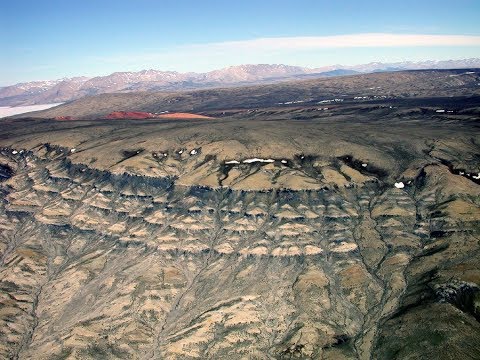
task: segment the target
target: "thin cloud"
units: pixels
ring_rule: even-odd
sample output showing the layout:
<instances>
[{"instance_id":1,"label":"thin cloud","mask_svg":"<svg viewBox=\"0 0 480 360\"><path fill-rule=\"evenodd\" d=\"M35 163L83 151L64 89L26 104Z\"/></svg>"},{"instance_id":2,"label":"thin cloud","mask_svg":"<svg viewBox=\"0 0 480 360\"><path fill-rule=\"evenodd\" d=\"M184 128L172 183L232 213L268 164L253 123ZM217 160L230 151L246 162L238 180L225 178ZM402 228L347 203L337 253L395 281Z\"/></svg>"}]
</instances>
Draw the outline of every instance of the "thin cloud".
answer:
<instances>
[{"instance_id":1,"label":"thin cloud","mask_svg":"<svg viewBox=\"0 0 480 360\"><path fill-rule=\"evenodd\" d=\"M189 47L202 49L208 47L215 49L239 49L262 50L309 50L331 48L377 47L442 46L480 46L480 36L458 35L437 35L415 34L368 33L366 34L360 34L325 36L287 37L271 38L262 38L247 40L205 44L201 45L192 45Z\"/></svg>"},{"instance_id":2,"label":"thin cloud","mask_svg":"<svg viewBox=\"0 0 480 360\"><path fill-rule=\"evenodd\" d=\"M413 47L451 47L464 46L476 47L480 46L480 36L460 35L397 34L384 33L366 33L345 35L261 38L246 40L196 44L185 44L149 52L141 52L92 56L86 58L87 61L108 64L116 64L124 66L139 66L150 64L154 65L160 63L163 67L167 64L178 65L188 59L194 58L198 62L202 59L210 60L215 59L235 59L245 61L257 61L272 55L280 56L306 51L311 51L340 48L346 49L365 48L390 48Z\"/></svg>"}]
</instances>

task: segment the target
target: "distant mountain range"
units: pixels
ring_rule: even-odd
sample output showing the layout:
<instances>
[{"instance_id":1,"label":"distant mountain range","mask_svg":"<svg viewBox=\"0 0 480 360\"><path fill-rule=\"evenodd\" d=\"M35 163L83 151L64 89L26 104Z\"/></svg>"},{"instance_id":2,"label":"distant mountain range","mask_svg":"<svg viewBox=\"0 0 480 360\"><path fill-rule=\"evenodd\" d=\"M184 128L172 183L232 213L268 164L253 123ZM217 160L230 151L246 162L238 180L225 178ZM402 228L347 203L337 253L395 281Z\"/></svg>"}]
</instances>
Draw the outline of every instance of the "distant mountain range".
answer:
<instances>
[{"instance_id":1,"label":"distant mountain range","mask_svg":"<svg viewBox=\"0 0 480 360\"><path fill-rule=\"evenodd\" d=\"M137 72L116 72L106 76L65 78L56 80L38 81L17 84L0 88L0 106L15 106L66 102L87 96L105 93L121 93L137 91L174 91L206 88L235 86L247 84L270 83L291 79L353 75L359 73L367 73L389 71L429 69L480 68L480 58L470 58L472 59L437 61L384 63L376 62L353 66L334 65L318 68L309 68L276 64L272 65L268 64L247 65L233 66L204 73L181 73L173 71L145 70Z\"/></svg>"}]
</instances>

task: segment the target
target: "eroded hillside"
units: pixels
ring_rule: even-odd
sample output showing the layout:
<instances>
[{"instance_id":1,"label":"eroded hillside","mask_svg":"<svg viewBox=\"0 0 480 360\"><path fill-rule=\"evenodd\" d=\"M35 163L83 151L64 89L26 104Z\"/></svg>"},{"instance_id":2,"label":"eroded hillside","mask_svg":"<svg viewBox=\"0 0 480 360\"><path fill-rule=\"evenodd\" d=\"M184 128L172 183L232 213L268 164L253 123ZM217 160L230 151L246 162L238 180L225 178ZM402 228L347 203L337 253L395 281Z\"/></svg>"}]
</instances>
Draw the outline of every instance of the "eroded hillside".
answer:
<instances>
[{"instance_id":1,"label":"eroded hillside","mask_svg":"<svg viewBox=\"0 0 480 360\"><path fill-rule=\"evenodd\" d=\"M480 353L480 242L480 151L476 110L462 111L466 103L458 102L455 112L436 113L435 108L400 105L360 105L340 107L330 113L280 108L238 113L216 120L164 120L62 121L33 119L3 121L0 157L0 357L18 359L88 359L92 358L183 359L394 359L475 359Z\"/></svg>"}]
</instances>

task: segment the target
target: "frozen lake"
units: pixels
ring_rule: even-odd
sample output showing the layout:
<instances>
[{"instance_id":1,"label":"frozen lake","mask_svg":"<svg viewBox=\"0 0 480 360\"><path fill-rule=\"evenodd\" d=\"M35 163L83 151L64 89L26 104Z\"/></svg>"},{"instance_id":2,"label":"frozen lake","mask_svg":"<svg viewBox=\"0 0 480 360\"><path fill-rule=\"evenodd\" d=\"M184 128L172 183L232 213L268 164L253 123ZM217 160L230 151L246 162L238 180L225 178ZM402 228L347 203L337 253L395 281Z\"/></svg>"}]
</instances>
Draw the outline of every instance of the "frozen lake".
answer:
<instances>
[{"instance_id":1,"label":"frozen lake","mask_svg":"<svg viewBox=\"0 0 480 360\"><path fill-rule=\"evenodd\" d=\"M0 118L11 116L19 114L48 109L61 104L63 103L51 103L53 104L48 104L30 105L26 106L8 107L10 106L4 107L0 107Z\"/></svg>"}]
</instances>

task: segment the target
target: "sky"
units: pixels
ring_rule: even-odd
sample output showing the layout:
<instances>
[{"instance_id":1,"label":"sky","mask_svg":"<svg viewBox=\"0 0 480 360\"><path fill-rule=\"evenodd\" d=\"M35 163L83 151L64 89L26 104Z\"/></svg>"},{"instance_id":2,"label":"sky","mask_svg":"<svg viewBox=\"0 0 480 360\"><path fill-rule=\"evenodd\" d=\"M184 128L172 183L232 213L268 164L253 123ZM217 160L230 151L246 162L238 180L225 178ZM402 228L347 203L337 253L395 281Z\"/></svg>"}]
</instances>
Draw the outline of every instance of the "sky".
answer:
<instances>
[{"instance_id":1,"label":"sky","mask_svg":"<svg viewBox=\"0 0 480 360\"><path fill-rule=\"evenodd\" d=\"M234 65L264 63L278 63L311 67L319 67L336 64L353 65L377 61L386 62L458 59L480 57L480 0L414 0L391 1L355 0L332 1L312 0L229 0L114 0L0 0L0 86L26 81L56 79L65 77L106 75L116 71L136 71L148 69L203 72Z\"/></svg>"}]
</instances>

